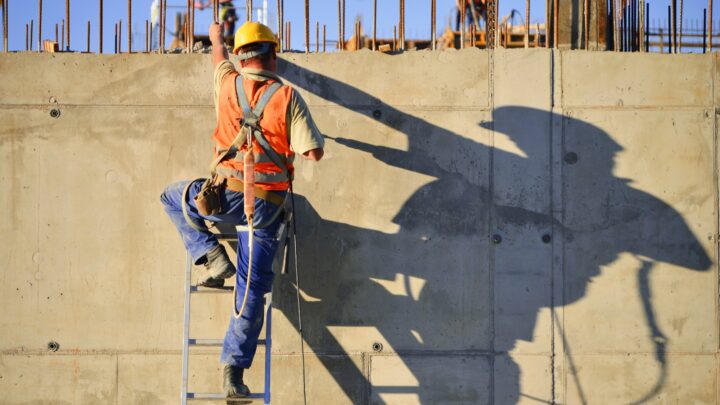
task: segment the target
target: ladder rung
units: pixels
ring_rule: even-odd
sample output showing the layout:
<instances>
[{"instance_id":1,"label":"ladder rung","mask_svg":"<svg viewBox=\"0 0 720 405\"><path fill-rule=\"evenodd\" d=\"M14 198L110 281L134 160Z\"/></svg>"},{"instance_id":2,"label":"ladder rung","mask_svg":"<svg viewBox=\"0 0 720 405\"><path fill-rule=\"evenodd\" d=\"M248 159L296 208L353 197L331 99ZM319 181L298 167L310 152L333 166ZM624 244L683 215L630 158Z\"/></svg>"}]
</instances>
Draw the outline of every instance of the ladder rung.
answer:
<instances>
[{"instance_id":1,"label":"ladder rung","mask_svg":"<svg viewBox=\"0 0 720 405\"><path fill-rule=\"evenodd\" d=\"M208 293L225 294L232 293L233 291L233 287L229 286L228 287L216 288L211 288L199 286L191 286L190 288L190 292L193 293Z\"/></svg>"},{"instance_id":2,"label":"ladder rung","mask_svg":"<svg viewBox=\"0 0 720 405\"><path fill-rule=\"evenodd\" d=\"M225 394L219 393L187 393L187 399L194 400L224 400L230 402L241 402L251 400L260 400L264 399L264 393L253 393L248 396L244 398L226 398Z\"/></svg>"},{"instance_id":3,"label":"ladder rung","mask_svg":"<svg viewBox=\"0 0 720 405\"><path fill-rule=\"evenodd\" d=\"M223 339L188 339L188 346L222 346L224 341ZM258 345L266 345L266 339L258 339Z\"/></svg>"}]
</instances>

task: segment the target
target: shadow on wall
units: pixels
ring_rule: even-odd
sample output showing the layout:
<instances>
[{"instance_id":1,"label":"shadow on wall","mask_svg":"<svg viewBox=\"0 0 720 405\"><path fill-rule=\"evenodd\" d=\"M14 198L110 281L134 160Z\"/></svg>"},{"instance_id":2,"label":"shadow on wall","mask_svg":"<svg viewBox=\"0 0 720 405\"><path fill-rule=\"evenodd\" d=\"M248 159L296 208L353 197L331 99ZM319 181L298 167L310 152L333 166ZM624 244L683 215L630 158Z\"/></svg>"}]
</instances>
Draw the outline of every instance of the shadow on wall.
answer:
<instances>
[{"instance_id":1,"label":"shadow on wall","mask_svg":"<svg viewBox=\"0 0 720 405\"><path fill-rule=\"evenodd\" d=\"M665 339L655 320L648 280L653 264L660 261L698 272L708 270L712 262L679 213L656 197L631 187L628 180L613 177L614 155L622 149L606 132L584 121L531 108L506 106L493 111L494 122L480 124L508 136L527 157L491 148L416 117L404 113L358 89L279 59L280 74L299 86L329 101L340 103L341 97L361 101L355 111L405 134L410 142L407 152L326 134L345 148L368 153L382 163L435 178L412 195L392 219L400 228L395 235L324 220L304 198L297 201L302 277L305 340L317 353L331 355L319 357L350 399L360 403L384 403L381 394L412 393L422 403L490 403L492 387L456 380L460 372L493 373L495 357L512 349L519 340L532 341L537 312L542 308L572 304L585 295L589 281L624 251L641 258L641 268L627 270L637 272L645 314L663 373L647 398L662 390L666 371ZM548 124L555 119L564 120L565 137L577 145L592 145L579 161L568 160L564 169L565 200L573 202L561 223L549 216L550 206L537 212L516 206L493 203L488 179L477 174L492 165L535 168L540 158L549 172L548 153L534 155L540 145L549 148ZM552 302L549 286L552 275L552 260L538 261L530 272L541 277L524 277L523 282L506 284L501 293L517 299L514 305L531 317L498 334L493 312L493 277L507 270L488 260L499 247L489 240L497 232L510 241L514 229L541 236L562 230L566 252L564 302ZM403 366L413 374L414 387L370 385L331 331L332 327L374 327L397 353ZM503 386L494 399L497 403L516 403L520 397L520 368L508 357L503 372L494 379ZM294 295L291 283L279 283L275 300L291 321L296 322ZM433 366L432 355L459 359L460 370L449 370ZM404 284L406 294L392 294L382 283ZM393 190L393 179L380 179L380 190ZM524 299L530 290L539 291L540 299ZM454 154L458 159L447 163L440 155ZM372 117L374 109L382 110L382 118ZM518 121L545 125L518 125ZM525 193L522 183L514 192ZM540 245L550 253L551 244ZM523 250L511 253L522 257Z\"/></svg>"}]
</instances>

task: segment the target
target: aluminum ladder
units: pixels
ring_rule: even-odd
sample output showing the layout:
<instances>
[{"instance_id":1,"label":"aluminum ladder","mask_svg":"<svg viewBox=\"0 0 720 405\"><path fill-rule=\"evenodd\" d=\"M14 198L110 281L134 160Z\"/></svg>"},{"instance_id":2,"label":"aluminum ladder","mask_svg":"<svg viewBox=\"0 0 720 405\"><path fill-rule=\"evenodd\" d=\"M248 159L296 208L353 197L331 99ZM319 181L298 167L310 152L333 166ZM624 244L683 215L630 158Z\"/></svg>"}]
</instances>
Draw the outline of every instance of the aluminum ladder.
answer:
<instances>
[{"instance_id":1,"label":"aluminum ladder","mask_svg":"<svg viewBox=\"0 0 720 405\"><path fill-rule=\"evenodd\" d=\"M222 347L224 339L195 339L190 337L190 307L192 294L232 294L234 289L226 287L222 289L205 288L191 285L192 265L192 260L189 253L186 258L185 283L184 323L181 396L181 404L186 405L188 400L214 400L241 403L255 402L257 400L263 400L265 405L270 405L271 346L272 342L271 336L272 324L272 293L265 294L265 323L266 339L258 339L258 345L265 345L265 361L264 392L251 394L245 398L232 399L226 398L224 393L200 393L188 392L188 368L190 347Z\"/></svg>"}]
</instances>

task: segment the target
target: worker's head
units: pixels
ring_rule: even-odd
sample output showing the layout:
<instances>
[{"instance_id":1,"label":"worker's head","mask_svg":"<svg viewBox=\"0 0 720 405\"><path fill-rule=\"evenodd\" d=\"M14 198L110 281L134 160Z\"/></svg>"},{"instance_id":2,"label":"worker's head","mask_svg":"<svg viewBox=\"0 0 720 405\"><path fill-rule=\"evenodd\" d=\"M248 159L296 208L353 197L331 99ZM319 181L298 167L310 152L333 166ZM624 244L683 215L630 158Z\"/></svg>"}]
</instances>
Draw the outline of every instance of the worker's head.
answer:
<instances>
[{"instance_id":1,"label":"worker's head","mask_svg":"<svg viewBox=\"0 0 720 405\"><path fill-rule=\"evenodd\" d=\"M246 22L237 31L235 35L233 53L239 56L242 66L251 65L257 65L265 68L274 70L275 66L276 52L278 45L278 41L270 28L262 24L255 22Z\"/></svg>"}]
</instances>

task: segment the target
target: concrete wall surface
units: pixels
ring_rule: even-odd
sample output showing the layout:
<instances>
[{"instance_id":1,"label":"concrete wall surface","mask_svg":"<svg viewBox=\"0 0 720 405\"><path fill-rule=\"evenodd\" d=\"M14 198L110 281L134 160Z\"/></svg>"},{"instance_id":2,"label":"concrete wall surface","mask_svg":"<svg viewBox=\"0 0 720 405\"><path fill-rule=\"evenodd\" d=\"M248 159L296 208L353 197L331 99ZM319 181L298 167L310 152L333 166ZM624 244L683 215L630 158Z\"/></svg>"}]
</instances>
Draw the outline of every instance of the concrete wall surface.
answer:
<instances>
[{"instance_id":1,"label":"concrete wall surface","mask_svg":"<svg viewBox=\"0 0 720 405\"><path fill-rule=\"evenodd\" d=\"M716 56L597 53L544 50L415 52L393 55L365 52L319 55L287 54L279 60L279 72L303 95L327 141L325 158L320 163L298 162L296 173L298 236L308 404L619 404L623 403L718 404L718 198L717 135L720 74ZM146 404L179 402L185 252L158 199L169 182L203 176L211 158L212 74L209 55L135 55L9 54L0 57L0 308L0 404ZM302 404L301 363L293 273L276 276L273 360L273 403ZM193 296L193 337L222 338L231 310L230 296ZM215 392L221 387L218 350L192 350L189 389ZM262 391L263 360L259 355L247 378L252 390ZM57 353L47 350L49 340L60 343Z\"/></svg>"}]
</instances>

